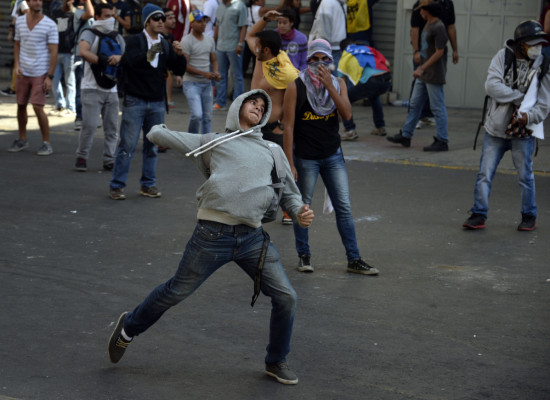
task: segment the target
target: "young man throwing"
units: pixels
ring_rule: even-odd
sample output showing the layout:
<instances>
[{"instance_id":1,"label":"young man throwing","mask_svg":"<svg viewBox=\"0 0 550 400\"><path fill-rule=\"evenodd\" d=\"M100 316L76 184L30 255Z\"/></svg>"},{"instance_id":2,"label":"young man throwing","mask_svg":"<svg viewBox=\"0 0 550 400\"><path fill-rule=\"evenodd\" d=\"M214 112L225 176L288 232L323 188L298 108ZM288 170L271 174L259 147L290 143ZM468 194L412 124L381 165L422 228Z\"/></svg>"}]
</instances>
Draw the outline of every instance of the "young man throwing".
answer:
<instances>
[{"instance_id":1,"label":"young man throwing","mask_svg":"<svg viewBox=\"0 0 550 400\"><path fill-rule=\"evenodd\" d=\"M261 291L271 298L272 308L270 328L270 339L265 360L267 374L286 384L297 384L298 378L287 366L286 357L290 350L290 343L296 306L296 295L282 267L279 254L262 228L261 221L273 195L271 172L274 164L273 152L281 152L280 157L284 162L284 157L279 146L273 145L271 151L259 131L269 118L271 102L263 90L254 90L240 96L232 103L227 116L226 129L231 132L248 133L241 135L217 135L219 145L209 149L210 169L206 166L203 157L192 157L207 180L197 191L198 203L198 222L175 274L170 280L156 288L134 311L122 314L110 339L108 349L110 360L114 363L119 361L133 338L147 330L170 308L188 297L213 273L227 263L234 261L255 281L255 297ZM147 135L149 140L159 145L168 147L185 155L200 148L202 135L171 131L159 124ZM281 203L290 213L295 221L303 227L309 226L315 215L303 201L294 182L289 165L285 162L286 180Z\"/></svg>"}]
</instances>

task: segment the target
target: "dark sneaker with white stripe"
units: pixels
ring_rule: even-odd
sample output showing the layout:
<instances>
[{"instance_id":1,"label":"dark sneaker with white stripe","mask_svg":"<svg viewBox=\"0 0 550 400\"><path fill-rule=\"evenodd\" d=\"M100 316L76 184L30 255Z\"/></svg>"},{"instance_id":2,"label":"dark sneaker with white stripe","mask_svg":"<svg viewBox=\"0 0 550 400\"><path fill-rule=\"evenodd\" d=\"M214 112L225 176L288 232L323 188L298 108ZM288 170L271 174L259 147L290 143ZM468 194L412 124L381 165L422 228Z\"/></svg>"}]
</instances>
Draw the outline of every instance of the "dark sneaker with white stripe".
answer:
<instances>
[{"instance_id":1,"label":"dark sneaker with white stripe","mask_svg":"<svg viewBox=\"0 0 550 400\"><path fill-rule=\"evenodd\" d=\"M298 384L298 378L294 372L290 370L286 362L279 362L281 363L270 364L266 364L266 368L265 373L270 376L274 377L279 383L290 385Z\"/></svg>"},{"instance_id":2,"label":"dark sneaker with white stripe","mask_svg":"<svg viewBox=\"0 0 550 400\"><path fill-rule=\"evenodd\" d=\"M348 262L348 266L347 271L353 273L363 274L368 275L378 275L379 271L375 268L367 264L364 260L360 259L356 259Z\"/></svg>"},{"instance_id":3,"label":"dark sneaker with white stripe","mask_svg":"<svg viewBox=\"0 0 550 400\"><path fill-rule=\"evenodd\" d=\"M297 270L301 272L313 272L314 270L312 265L311 264L310 260L310 256L306 255L300 255L299 257L300 259L299 264Z\"/></svg>"},{"instance_id":4,"label":"dark sneaker with white stripe","mask_svg":"<svg viewBox=\"0 0 550 400\"><path fill-rule=\"evenodd\" d=\"M526 214L522 214L522 221L518 226L518 231L531 231L535 229L536 229L536 217L532 215Z\"/></svg>"},{"instance_id":5,"label":"dark sneaker with white stripe","mask_svg":"<svg viewBox=\"0 0 550 400\"><path fill-rule=\"evenodd\" d=\"M140 194L143 196L153 198L158 198L162 195L155 186L145 187L146 186L141 186Z\"/></svg>"},{"instance_id":6,"label":"dark sneaker with white stripe","mask_svg":"<svg viewBox=\"0 0 550 400\"><path fill-rule=\"evenodd\" d=\"M8 149L9 152L18 152L28 147L29 146L28 141L19 139L16 139L11 145Z\"/></svg>"},{"instance_id":7,"label":"dark sneaker with white stripe","mask_svg":"<svg viewBox=\"0 0 550 400\"><path fill-rule=\"evenodd\" d=\"M481 214L476 213L472 213L468 219L462 224L463 227L472 230L483 229L486 227L485 222L485 216Z\"/></svg>"},{"instance_id":8,"label":"dark sneaker with white stripe","mask_svg":"<svg viewBox=\"0 0 550 400\"><path fill-rule=\"evenodd\" d=\"M123 338L121 334L124 324L124 320L127 312L123 312L119 318L114 330L109 340L108 349L108 353L111 363L117 363L121 359L126 349L131 342Z\"/></svg>"}]
</instances>

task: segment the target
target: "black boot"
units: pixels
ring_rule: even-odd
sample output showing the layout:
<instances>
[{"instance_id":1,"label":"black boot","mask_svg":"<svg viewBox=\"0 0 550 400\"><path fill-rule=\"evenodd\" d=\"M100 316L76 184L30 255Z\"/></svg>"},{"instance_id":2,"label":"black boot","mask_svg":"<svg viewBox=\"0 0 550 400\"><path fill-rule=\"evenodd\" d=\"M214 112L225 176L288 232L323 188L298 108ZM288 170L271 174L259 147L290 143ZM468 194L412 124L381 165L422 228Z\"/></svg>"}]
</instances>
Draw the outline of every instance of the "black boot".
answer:
<instances>
[{"instance_id":1,"label":"black boot","mask_svg":"<svg viewBox=\"0 0 550 400\"><path fill-rule=\"evenodd\" d=\"M429 152L448 151L448 143L441 140L436 137L434 137L434 142L429 146L424 147L423 150L427 152Z\"/></svg>"},{"instance_id":2,"label":"black boot","mask_svg":"<svg viewBox=\"0 0 550 400\"><path fill-rule=\"evenodd\" d=\"M404 147L409 148L411 143L411 139L403 136L401 130L400 133L393 136L389 136L385 138L392 143L400 144Z\"/></svg>"}]
</instances>

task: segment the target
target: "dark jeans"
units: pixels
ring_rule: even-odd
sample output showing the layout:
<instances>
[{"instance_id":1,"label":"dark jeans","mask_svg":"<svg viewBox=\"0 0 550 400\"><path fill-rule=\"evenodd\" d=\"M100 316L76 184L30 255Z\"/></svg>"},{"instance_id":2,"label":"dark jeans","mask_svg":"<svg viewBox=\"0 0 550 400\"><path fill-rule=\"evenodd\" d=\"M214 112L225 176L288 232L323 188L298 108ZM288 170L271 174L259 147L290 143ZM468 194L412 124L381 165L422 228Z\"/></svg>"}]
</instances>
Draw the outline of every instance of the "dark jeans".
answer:
<instances>
[{"instance_id":1,"label":"dark jeans","mask_svg":"<svg viewBox=\"0 0 550 400\"><path fill-rule=\"evenodd\" d=\"M155 323L168 309L182 301L194 292L207 278L224 265L232 261L254 280L264 240L262 228L254 228L244 225L232 226L209 221L198 221L193 234L186 247L183 257L175 274L170 280L154 289L142 303L126 316L124 323L125 332L131 336L139 335ZM280 255L270 242L267 252L261 279L261 291L270 298L272 303L270 326L269 341L265 363L285 362L290 349L290 342L296 309L297 296L288 279L280 260ZM250 292L254 291L250 285Z\"/></svg>"},{"instance_id":2,"label":"dark jeans","mask_svg":"<svg viewBox=\"0 0 550 400\"><path fill-rule=\"evenodd\" d=\"M371 77L366 83L359 83L348 90L348 95L350 103L352 103L360 99L366 98L370 101L372 109L374 125L377 128L385 127L383 107L379 96L385 93L391 88L392 81L390 72L385 74ZM346 131L353 130L356 126L352 118L348 121L342 121Z\"/></svg>"}]
</instances>

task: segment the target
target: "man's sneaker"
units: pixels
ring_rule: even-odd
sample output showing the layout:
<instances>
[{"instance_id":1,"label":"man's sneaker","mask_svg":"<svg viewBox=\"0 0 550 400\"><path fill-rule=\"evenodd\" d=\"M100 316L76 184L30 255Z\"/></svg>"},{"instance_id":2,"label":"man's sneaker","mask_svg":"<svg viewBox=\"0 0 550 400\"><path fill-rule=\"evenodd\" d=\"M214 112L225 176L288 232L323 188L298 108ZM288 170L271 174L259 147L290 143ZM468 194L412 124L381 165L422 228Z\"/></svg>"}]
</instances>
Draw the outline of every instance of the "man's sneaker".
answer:
<instances>
[{"instance_id":1,"label":"man's sneaker","mask_svg":"<svg viewBox=\"0 0 550 400\"><path fill-rule=\"evenodd\" d=\"M74 124L74 130L78 131L81 130L82 124L82 119L80 118L76 118Z\"/></svg>"},{"instance_id":2,"label":"man's sneaker","mask_svg":"<svg viewBox=\"0 0 550 400\"><path fill-rule=\"evenodd\" d=\"M293 220L292 219L286 212L287 211L283 211L282 224L285 225L291 225L293 224Z\"/></svg>"},{"instance_id":3,"label":"man's sneaker","mask_svg":"<svg viewBox=\"0 0 550 400\"><path fill-rule=\"evenodd\" d=\"M486 227L485 222L485 216L481 214L477 213L472 213L470 216L462 225L465 228L473 230L482 229Z\"/></svg>"},{"instance_id":4,"label":"man's sneaker","mask_svg":"<svg viewBox=\"0 0 550 400\"><path fill-rule=\"evenodd\" d=\"M8 149L9 152L18 152L28 147L29 145L27 140L16 139L11 145Z\"/></svg>"},{"instance_id":5,"label":"man's sneaker","mask_svg":"<svg viewBox=\"0 0 550 400\"><path fill-rule=\"evenodd\" d=\"M87 170L87 164L86 159L85 159L81 157L77 157L76 159L75 166L76 170L82 172L88 171Z\"/></svg>"},{"instance_id":6,"label":"man's sneaker","mask_svg":"<svg viewBox=\"0 0 550 400\"><path fill-rule=\"evenodd\" d=\"M353 273L363 274L368 275L378 275L379 271L375 268L367 264L364 260L360 259L356 259L349 262L348 263L347 271Z\"/></svg>"},{"instance_id":7,"label":"man's sneaker","mask_svg":"<svg viewBox=\"0 0 550 400\"><path fill-rule=\"evenodd\" d=\"M12 97L14 97L16 95L15 91L11 90L11 89L9 86L8 88L1 90L0 93L5 96Z\"/></svg>"},{"instance_id":8,"label":"man's sneaker","mask_svg":"<svg viewBox=\"0 0 550 400\"><path fill-rule=\"evenodd\" d=\"M122 200L126 199L126 196L124 194L123 189L119 188L111 188L110 191L110 198L114 200Z\"/></svg>"},{"instance_id":9,"label":"man's sneaker","mask_svg":"<svg viewBox=\"0 0 550 400\"><path fill-rule=\"evenodd\" d=\"M400 131L400 133L393 136L388 136L386 139L392 143L401 144L402 146L407 148L410 147L411 141L411 139L406 137L402 135L402 131Z\"/></svg>"},{"instance_id":10,"label":"man's sneaker","mask_svg":"<svg viewBox=\"0 0 550 400\"><path fill-rule=\"evenodd\" d=\"M36 154L40 156L47 156L52 154L53 153L53 149L49 143L47 142L43 142L43 143L39 149L38 150Z\"/></svg>"},{"instance_id":11,"label":"man's sneaker","mask_svg":"<svg viewBox=\"0 0 550 400\"><path fill-rule=\"evenodd\" d=\"M103 163L103 170L108 171L112 171L114 167L114 163L112 162L107 162Z\"/></svg>"},{"instance_id":12,"label":"man's sneaker","mask_svg":"<svg viewBox=\"0 0 550 400\"><path fill-rule=\"evenodd\" d=\"M312 272L315 270L314 269L310 262L310 256L306 255L300 255L299 258L300 258L299 263L297 270L301 272Z\"/></svg>"},{"instance_id":13,"label":"man's sneaker","mask_svg":"<svg viewBox=\"0 0 550 400\"><path fill-rule=\"evenodd\" d=\"M423 123L419 120L416 125L415 127L415 131L417 129L421 129L423 125Z\"/></svg>"},{"instance_id":14,"label":"man's sneaker","mask_svg":"<svg viewBox=\"0 0 550 400\"><path fill-rule=\"evenodd\" d=\"M109 340L108 347L108 353L111 363L117 363L122 357L126 349L132 341L129 341L124 338L121 333L124 326L124 319L128 312L123 312L119 318L114 330Z\"/></svg>"},{"instance_id":15,"label":"man's sneaker","mask_svg":"<svg viewBox=\"0 0 550 400\"><path fill-rule=\"evenodd\" d=\"M216 103L213 105L213 109L218 111L222 111L227 109L227 107L225 106L221 106Z\"/></svg>"},{"instance_id":16,"label":"man's sneaker","mask_svg":"<svg viewBox=\"0 0 550 400\"><path fill-rule=\"evenodd\" d=\"M141 187L140 195L152 198L158 198L162 195L155 186L146 187L142 186Z\"/></svg>"},{"instance_id":17,"label":"man's sneaker","mask_svg":"<svg viewBox=\"0 0 550 400\"><path fill-rule=\"evenodd\" d=\"M340 133L341 139L341 140L346 141L350 141L355 140L359 137L358 136L355 129L351 129L351 130L344 131L341 135Z\"/></svg>"},{"instance_id":18,"label":"man's sneaker","mask_svg":"<svg viewBox=\"0 0 550 400\"><path fill-rule=\"evenodd\" d=\"M371 131L371 135L381 136L385 136L387 135L387 131L386 131L385 127L378 127L380 128L375 128Z\"/></svg>"},{"instance_id":19,"label":"man's sneaker","mask_svg":"<svg viewBox=\"0 0 550 400\"><path fill-rule=\"evenodd\" d=\"M288 365L284 362L273 364L266 364L265 373L270 376L274 377L279 383L290 385L298 384L298 378L294 372L289 369Z\"/></svg>"},{"instance_id":20,"label":"man's sneaker","mask_svg":"<svg viewBox=\"0 0 550 400\"><path fill-rule=\"evenodd\" d=\"M73 117L77 114L75 112L70 110L71 109L63 109L63 110L59 112L58 116L61 117Z\"/></svg>"},{"instance_id":21,"label":"man's sneaker","mask_svg":"<svg viewBox=\"0 0 550 400\"><path fill-rule=\"evenodd\" d=\"M435 118L433 117L423 117L425 118L421 118L420 122L421 121L423 125L428 126L435 126L436 124Z\"/></svg>"},{"instance_id":22,"label":"man's sneaker","mask_svg":"<svg viewBox=\"0 0 550 400\"><path fill-rule=\"evenodd\" d=\"M531 231L535 229L536 227L536 217L532 215L528 214L522 214L522 221L518 226L518 231Z\"/></svg>"},{"instance_id":23,"label":"man's sneaker","mask_svg":"<svg viewBox=\"0 0 550 400\"><path fill-rule=\"evenodd\" d=\"M429 146L424 147L423 150L427 152L431 152L448 151L448 143L441 140L434 136L434 142Z\"/></svg>"},{"instance_id":24,"label":"man's sneaker","mask_svg":"<svg viewBox=\"0 0 550 400\"><path fill-rule=\"evenodd\" d=\"M65 110L64 108L60 107L56 107L47 114L50 116L59 116L61 112Z\"/></svg>"}]
</instances>

